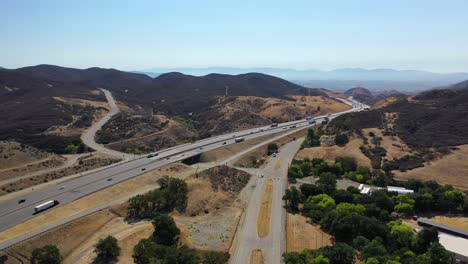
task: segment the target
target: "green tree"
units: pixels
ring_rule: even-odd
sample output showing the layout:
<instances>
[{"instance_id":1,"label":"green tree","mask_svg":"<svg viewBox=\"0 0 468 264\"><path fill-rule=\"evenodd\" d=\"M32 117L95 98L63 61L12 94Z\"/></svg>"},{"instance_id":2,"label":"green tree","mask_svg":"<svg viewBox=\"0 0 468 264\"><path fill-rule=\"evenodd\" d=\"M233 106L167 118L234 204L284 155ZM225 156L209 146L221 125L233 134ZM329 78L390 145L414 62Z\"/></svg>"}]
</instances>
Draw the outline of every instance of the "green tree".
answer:
<instances>
[{"instance_id":1,"label":"green tree","mask_svg":"<svg viewBox=\"0 0 468 264\"><path fill-rule=\"evenodd\" d=\"M154 241L157 243L168 246L176 244L180 231L173 219L173 218L165 214L159 214L159 213L154 216L152 224L153 224L155 230L153 234Z\"/></svg>"},{"instance_id":2,"label":"green tree","mask_svg":"<svg viewBox=\"0 0 468 264\"><path fill-rule=\"evenodd\" d=\"M356 204L345 203L341 203L337 205L335 210L340 213L356 213L362 215L365 213L366 209L363 205L359 204L355 205Z\"/></svg>"},{"instance_id":3,"label":"green tree","mask_svg":"<svg viewBox=\"0 0 468 264\"><path fill-rule=\"evenodd\" d=\"M308 261L307 264L329 264L330 262L330 260L322 255L320 255L315 258Z\"/></svg>"},{"instance_id":4,"label":"green tree","mask_svg":"<svg viewBox=\"0 0 468 264\"><path fill-rule=\"evenodd\" d=\"M355 158L351 157L336 157L335 159L335 163L340 163L342 168L343 168L344 172L356 171L357 167L357 163Z\"/></svg>"},{"instance_id":5,"label":"green tree","mask_svg":"<svg viewBox=\"0 0 468 264\"><path fill-rule=\"evenodd\" d=\"M278 148L277 144L273 143L269 143L267 146L267 155L270 155L274 153L278 152Z\"/></svg>"},{"instance_id":6,"label":"green tree","mask_svg":"<svg viewBox=\"0 0 468 264\"><path fill-rule=\"evenodd\" d=\"M304 195L294 186L290 187L292 188L286 190L284 197L283 195L283 200L286 201L286 204L291 210L296 211L298 210L298 204L304 200Z\"/></svg>"},{"instance_id":7,"label":"green tree","mask_svg":"<svg viewBox=\"0 0 468 264\"><path fill-rule=\"evenodd\" d=\"M323 190L323 192L329 195L333 194L336 190L336 186L337 182L336 177L334 174L327 172L329 173L324 173L320 174L318 182L318 186Z\"/></svg>"},{"instance_id":8,"label":"green tree","mask_svg":"<svg viewBox=\"0 0 468 264\"><path fill-rule=\"evenodd\" d=\"M455 211L456 210L461 210L462 206L463 208L464 198L464 194L459 190L452 190L444 192L444 197L447 202L447 204L449 208L449 210Z\"/></svg>"},{"instance_id":9,"label":"green tree","mask_svg":"<svg viewBox=\"0 0 468 264\"><path fill-rule=\"evenodd\" d=\"M288 177L291 179L303 178L304 176L304 175L299 165L295 164L294 164L290 166L288 170Z\"/></svg>"},{"instance_id":10,"label":"green tree","mask_svg":"<svg viewBox=\"0 0 468 264\"><path fill-rule=\"evenodd\" d=\"M229 253L225 252L209 251L208 252L204 252L202 255L202 263L205 264L224 264L228 262L230 257Z\"/></svg>"},{"instance_id":11,"label":"green tree","mask_svg":"<svg viewBox=\"0 0 468 264\"><path fill-rule=\"evenodd\" d=\"M452 254L447 251L439 242L434 242L430 247L428 251L428 255L431 261L430 263L433 264L449 264L454 263L454 259Z\"/></svg>"},{"instance_id":12,"label":"green tree","mask_svg":"<svg viewBox=\"0 0 468 264\"><path fill-rule=\"evenodd\" d=\"M103 239L99 239L99 240L96 245L94 252L98 254L97 255L98 259L115 259L120 255L121 249L119 246L116 238L112 236L107 236L107 237Z\"/></svg>"},{"instance_id":13,"label":"green tree","mask_svg":"<svg viewBox=\"0 0 468 264\"><path fill-rule=\"evenodd\" d=\"M362 252L362 258L365 259L374 258L378 260L378 263L387 253L387 251L380 238L375 238L377 239L374 239L369 243L363 247Z\"/></svg>"},{"instance_id":14,"label":"green tree","mask_svg":"<svg viewBox=\"0 0 468 264\"><path fill-rule=\"evenodd\" d=\"M317 186L318 185L305 183L300 186L301 193L307 198L310 196L313 196L324 193L323 192L322 189L321 189Z\"/></svg>"},{"instance_id":15,"label":"green tree","mask_svg":"<svg viewBox=\"0 0 468 264\"><path fill-rule=\"evenodd\" d=\"M309 197L304 204L304 213L309 217L317 221L318 221L324 216L326 212L333 210L335 207L335 202L332 197L331 197L326 194L320 194L318 195Z\"/></svg>"},{"instance_id":16,"label":"green tree","mask_svg":"<svg viewBox=\"0 0 468 264\"><path fill-rule=\"evenodd\" d=\"M54 245L47 245L40 248L37 248L33 250L31 258L31 263L36 264L58 264L62 263L63 258L60 254L59 249Z\"/></svg>"},{"instance_id":17,"label":"green tree","mask_svg":"<svg viewBox=\"0 0 468 264\"><path fill-rule=\"evenodd\" d=\"M438 230L434 227L430 227L432 228L425 228L419 232L417 233L415 245L414 247L416 252L419 254L425 253L432 244L437 242L439 241L438 236Z\"/></svg>"},{"instance_id":18,"label":"green tree","mask_svg":"<svg viewBox=\"0 0 468 264\"><path fill-rule=\"evenodd\" d=\"M306 176L310 175L312 168L312 163L309 161L306 160L304 161L300 164L300 168L304 175L305 176Z\"/></svg>"},{"instance_id":19,"label":"green tree","mask_svg":"<svg viewBox=\"0 0 468 264\"><path fill-rule=\"evenodd\" d=\"M410 247L412 244L415 238L414 239L414 234L411 228L411 227L401 223L401 221L392 221L387 224L390 228L390 236L396 240L400 246L406 247Z\"/></svg>"},{"instance_id":20,"label":"green tree","mask_svg":"<svg viewBox=\"0 0 468 264\"><path fill-rule=\"evenodd\" d=\"M337 264L353 264L355 259L356 253L354 249L350 246L344 243L337 243L332 246L327 246L320 249L323 255L329 259L330 263Z\"/></svg>"},{"instance_id":21,"label":"green tree","mask_svg":"<svg viewBox=\"0 0 468 264\"><path fill-rule=\"evenodd\" d=\"M399 213L403 214L407 216L411 215L415 212L414 211L413 205L406 203L402 203L395 205L395 206L394 210Z\"/></svg>"},{"instance_id":22,"label":"green tree","mask_svg":"<svg viewBox=\"0 0 468 264\"><path fill-rule=\"evenodd\" d=\"M344 134L339 134L335 136L335 142L338 146L342 146L341 147L346 145L349 141L348 136Z\"/></svg>"}]
</instances>

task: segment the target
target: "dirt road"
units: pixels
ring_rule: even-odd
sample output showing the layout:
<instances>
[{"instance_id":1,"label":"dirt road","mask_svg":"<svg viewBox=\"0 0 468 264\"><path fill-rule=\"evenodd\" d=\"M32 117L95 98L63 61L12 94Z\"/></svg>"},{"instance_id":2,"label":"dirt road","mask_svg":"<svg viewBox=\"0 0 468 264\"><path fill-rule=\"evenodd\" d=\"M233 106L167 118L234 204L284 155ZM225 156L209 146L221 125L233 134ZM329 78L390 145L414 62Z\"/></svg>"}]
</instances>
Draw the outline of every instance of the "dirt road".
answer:
<instances>
[{"instance_id":1,"label":"dirt road","mask_svg":"<svg viewBox=\"0 0 468 264\"><path fill-rule=\"evenodd\" d=\"M286 212L283 206L282 196L284 195L287 182L287 168L294 156L301 146L302 138L287 144L281 148L279 154L270 160L264 169L260 171L260 176L250 201L246 209L245 214L240 224L231 252L232 256L230 262L231 264L244 263L249 263L251 255L252 249L258 249L262 250L265 263L281 263L281 258L282 254L285 250L285 228ZM259 237L257 229L257 222L263 195L267 183L270 179L274 181L274 186L271 198L271 221L268 234L264 237Z\"/></svg>"},{"instance_id":2,"label":"dirt road","mask_svg":"<svg viewBox=\"0 0 468 264\"><path fill-rule=\"evenodd\" d=\"M120 111L112 95L109 91L104 89L99 89L104 93L107 100L110 106L110 111L101 119L86 130L81 136L81 141L89 147L99 152L115 156L127 160L135 158L135 155L129 154L124 153L107 148L101 144L97 143L95 140L96 133L111 119L111 117L119 113Z\"/></svg>"}]
</instances>

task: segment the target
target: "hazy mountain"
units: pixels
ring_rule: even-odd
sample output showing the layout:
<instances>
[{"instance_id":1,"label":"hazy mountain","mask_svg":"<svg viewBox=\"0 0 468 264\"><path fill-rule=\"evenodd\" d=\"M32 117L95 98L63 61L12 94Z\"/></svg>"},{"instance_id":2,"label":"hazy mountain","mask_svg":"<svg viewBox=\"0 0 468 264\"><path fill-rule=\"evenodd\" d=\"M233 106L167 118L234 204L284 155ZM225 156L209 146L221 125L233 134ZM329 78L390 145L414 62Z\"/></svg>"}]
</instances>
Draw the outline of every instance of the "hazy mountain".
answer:
<instances>
[{"instance_id":1,"label":"hazy mountain","mask_svg":"<svg viewBox=\"0 0 468 264\"><path fill-rule=\"evenodd\" d=\"M464 89L468 89L468 80L449 86L450 89L456 89L460 90Z\"/></svg>"},{"instance_id":2,"label":"hazy mountain","mask_svg":"<svg viewBox=\"0 0 468 264\"><path fill-rule=\"evenodd\" d=\"M283 68L241 68L219 67L210 67L208 68L161 68L145 70L146 74L153 72L161 73L174 71L197 76L203 76L211 73L240 74L250 72L257 72L272 75L292 81L308 87L323 87L335 89L345 90L355 86L364 86L372 90L386 90L393 89L401 91L418 91L439 86L445 86L468 79L468 73L450 73L444 74L425 71L409 70L379 69L345 68L337 69L329 71L315 70L299 70Z\"/></svg>"}]
</instances>

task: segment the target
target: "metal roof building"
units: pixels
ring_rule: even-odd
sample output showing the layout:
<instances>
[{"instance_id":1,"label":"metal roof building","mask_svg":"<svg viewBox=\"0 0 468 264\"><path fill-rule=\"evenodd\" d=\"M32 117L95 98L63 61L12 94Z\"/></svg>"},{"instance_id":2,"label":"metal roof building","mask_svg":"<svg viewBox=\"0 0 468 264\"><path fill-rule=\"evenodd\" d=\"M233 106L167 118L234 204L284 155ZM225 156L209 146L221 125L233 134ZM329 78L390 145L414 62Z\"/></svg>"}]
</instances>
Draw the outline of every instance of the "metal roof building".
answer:
<instances>
[{"instance_id":1,"label":"metal roof building","mask_svg":"<svg viewBox=\"0 0 468 264\"><path fill-rule=\"evenodd\" d=\"M467 239L468 239L468 231L467 231L457 228L435 222L428 219L422 218L421 217L417 219L418 224L422 226L433 227L435 227L440 231L460 237Z\"/></svg>"}]
</instances>

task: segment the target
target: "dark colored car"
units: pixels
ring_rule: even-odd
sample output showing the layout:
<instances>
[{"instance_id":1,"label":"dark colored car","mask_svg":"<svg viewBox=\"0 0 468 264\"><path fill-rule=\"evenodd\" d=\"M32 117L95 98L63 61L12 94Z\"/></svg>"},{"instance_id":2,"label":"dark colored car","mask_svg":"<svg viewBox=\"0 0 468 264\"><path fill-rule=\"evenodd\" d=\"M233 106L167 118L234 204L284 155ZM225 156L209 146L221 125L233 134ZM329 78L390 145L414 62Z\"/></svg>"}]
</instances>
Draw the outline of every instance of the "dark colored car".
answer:
<instances>
[{"instance_id":1,"label":"dark colored car","mask_svg":"<svg viewBox=\"0 0 468 264\"><path fill-rule=\"evenodd\" d=\"M26 200L27 199L20 199L18 202L18 204L24 203Z\"/></svg>"}]
</instances>

